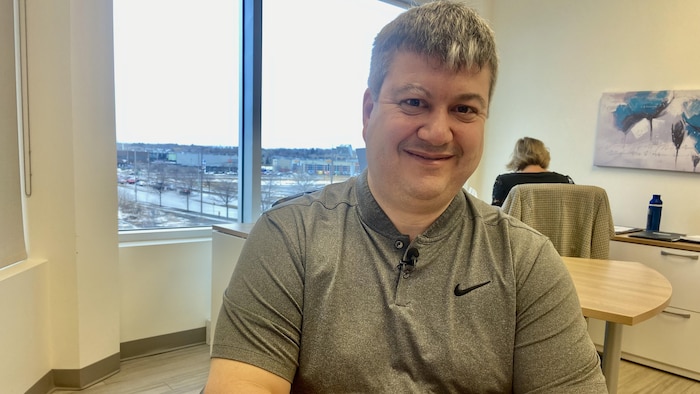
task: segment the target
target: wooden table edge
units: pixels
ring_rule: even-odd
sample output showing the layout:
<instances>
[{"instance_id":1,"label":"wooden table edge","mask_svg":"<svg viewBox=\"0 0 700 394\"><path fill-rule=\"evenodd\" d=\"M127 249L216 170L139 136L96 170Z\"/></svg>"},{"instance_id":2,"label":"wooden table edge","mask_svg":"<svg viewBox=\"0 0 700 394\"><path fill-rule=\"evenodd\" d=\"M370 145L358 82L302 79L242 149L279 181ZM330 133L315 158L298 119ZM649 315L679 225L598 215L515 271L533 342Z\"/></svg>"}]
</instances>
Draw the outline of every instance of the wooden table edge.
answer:
<instances>
[{"instance_id":1,"label":"wooden table edge","mask_svg":"<svg viewBox=\"0 0 700 394\"><path fill-rule=\"evenodd\" d=\"M650 319L659 314L670 304L672 293L672 286L666 277L654 269L640 262L633 261L606 259L590 259L574 257L561 257L566 265L568 260L574 262L580 262L583 260L598 260L605 261L609 263L619 262L627 264L631 263L643 266L663 280L668 288L668 293L662 301L661 299L659 304L654 307L639 313L633 316L629 315L612 314L595 309L586 307L581 305L583 315L587 317L614 323L618 323L628 325L634 325ZM572 279L575 283L574 275L572 275Z\"/></svg>"}]
</instances>

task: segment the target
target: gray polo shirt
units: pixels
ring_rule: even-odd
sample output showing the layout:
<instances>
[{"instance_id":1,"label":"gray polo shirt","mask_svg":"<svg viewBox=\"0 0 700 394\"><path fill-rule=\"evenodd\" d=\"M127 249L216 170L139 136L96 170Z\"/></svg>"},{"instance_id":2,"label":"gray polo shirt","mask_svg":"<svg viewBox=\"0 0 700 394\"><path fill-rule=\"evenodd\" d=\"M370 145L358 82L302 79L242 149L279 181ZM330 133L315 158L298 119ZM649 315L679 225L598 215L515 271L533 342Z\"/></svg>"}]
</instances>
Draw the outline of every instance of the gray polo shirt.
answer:
<instances>
[{"instance_id":1,"label":"gray polo shirt","mask_svg":"<svg viewBox=\"0 0 700 394\"><path fill-rule=\"evenodd\" d=\"M547 238L497 209L461 191L438 219L409 245L408 236L400 234L372 197L365 174L273 208L262 215L247 240L226 293L216 329L212 356L242 361L266 369L292 382L292 392L308 393L511 392L607 393L594 346L587 332L573 284L563 262ZM419 251L415 267L409 274L399 264L410 247Z\"/></svg>"}]
</instances>

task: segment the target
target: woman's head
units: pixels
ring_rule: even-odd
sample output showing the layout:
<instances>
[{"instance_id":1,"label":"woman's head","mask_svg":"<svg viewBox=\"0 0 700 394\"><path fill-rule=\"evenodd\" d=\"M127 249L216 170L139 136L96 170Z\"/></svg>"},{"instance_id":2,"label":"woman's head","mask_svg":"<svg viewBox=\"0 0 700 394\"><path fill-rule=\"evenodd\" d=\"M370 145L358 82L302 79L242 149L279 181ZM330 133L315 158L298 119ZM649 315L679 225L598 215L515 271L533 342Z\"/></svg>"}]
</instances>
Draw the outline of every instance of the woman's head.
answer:
<instances>
[{"instance_id":1,"label":"woman's head","mask_svg":"<svg viewBox=\"0 0 700 394\"><path fill-rule=\"evenodd\" d=\"M548 149L543 142L537 139L528 137L524 137L517 141L509 163L506 166L507 169L514 171L520 171L530 165L538 165L544 169L548 169L551 159L550 154Z\"/></svg>"}]
</instances>

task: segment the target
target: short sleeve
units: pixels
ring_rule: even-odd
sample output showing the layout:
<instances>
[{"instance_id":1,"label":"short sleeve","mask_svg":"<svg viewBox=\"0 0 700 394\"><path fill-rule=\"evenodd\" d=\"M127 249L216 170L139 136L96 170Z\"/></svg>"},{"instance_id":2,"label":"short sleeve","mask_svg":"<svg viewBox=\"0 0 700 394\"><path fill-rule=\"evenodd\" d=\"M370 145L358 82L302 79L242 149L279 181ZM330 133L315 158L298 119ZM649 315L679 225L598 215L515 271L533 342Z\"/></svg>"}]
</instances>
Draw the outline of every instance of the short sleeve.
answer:
<instances>
[{"instance_id":1,"label":"short sleeve","mask_svg":"<svg viewBox=\"0 0 700 394\"><path fill-rule=\"evenodd\" d=\"M231 359L251 364L283 377L291 382L297 369L301 331L303 302L303 265L298 243L290 242L292 236L284 232L282 228L264 214L257 222L247 239L224 297L216 327L212 350L212 357Z\"/></svg>"},{"instance_id":2,"label":"short sleeve","mask_svg":"<svg viewBox=\"0 0 700 394\"><path fill-rule=\"evenodd\" d=\"M564 263L550 242L546 242L532 265L525 264L525 268L519 271L516 278L518 290L517 315L514 361L514 392L601 393L607 392L604 378L600 369L600 362L595 348L587 330L573 282Z\"/></svg>"}]
</instances>

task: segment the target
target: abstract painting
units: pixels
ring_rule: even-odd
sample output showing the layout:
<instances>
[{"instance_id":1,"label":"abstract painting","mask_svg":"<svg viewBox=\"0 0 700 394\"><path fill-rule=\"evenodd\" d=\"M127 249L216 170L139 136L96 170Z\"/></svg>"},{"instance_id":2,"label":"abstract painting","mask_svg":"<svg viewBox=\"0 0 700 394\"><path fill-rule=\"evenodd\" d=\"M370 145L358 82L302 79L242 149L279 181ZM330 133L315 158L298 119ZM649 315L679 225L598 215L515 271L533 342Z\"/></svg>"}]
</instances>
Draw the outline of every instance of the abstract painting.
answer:
<instances>
[{"instance_id":1,"label":"abstract painting","mask_svg":"<svg viewBox=\"0 0 700 394\"><path fill-rule=\"evenodd\" d=\"M681 91L665 90L663 91L645 91L603 94L600 102L594 161L594 165L599 166L636 168L688 172L700 172L698 165L700 161L700 90L689 90Z\"/></svg>"}]
</instances>

